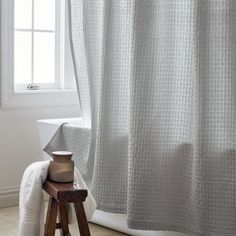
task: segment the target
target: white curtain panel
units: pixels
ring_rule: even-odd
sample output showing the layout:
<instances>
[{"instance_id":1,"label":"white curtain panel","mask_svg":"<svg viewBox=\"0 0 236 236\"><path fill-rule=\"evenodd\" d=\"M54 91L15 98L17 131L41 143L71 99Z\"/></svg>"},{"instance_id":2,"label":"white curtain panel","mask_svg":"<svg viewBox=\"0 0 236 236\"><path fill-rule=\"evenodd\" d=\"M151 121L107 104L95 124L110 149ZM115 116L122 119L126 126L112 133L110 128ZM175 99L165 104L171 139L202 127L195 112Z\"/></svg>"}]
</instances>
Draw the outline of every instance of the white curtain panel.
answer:
<instances>
[{"instance_id":1,"label":"white curtain panel","mask_svg":"<svg viewBox=\"0 0 236 236\"><path fill-rule=\"evenodd\" d=\"M100 209L106 211L127 213L128 218L128 226L135 229L156 230L168 230L185 232L191 235L214 236L228 236L236 235L236 58L236 0L69 0L69 8L71 28L71 41L74 64L83 118L92 128L90 152L81 168L86 170L84 177L89 185Z\"/></svg>"}]
</instances>

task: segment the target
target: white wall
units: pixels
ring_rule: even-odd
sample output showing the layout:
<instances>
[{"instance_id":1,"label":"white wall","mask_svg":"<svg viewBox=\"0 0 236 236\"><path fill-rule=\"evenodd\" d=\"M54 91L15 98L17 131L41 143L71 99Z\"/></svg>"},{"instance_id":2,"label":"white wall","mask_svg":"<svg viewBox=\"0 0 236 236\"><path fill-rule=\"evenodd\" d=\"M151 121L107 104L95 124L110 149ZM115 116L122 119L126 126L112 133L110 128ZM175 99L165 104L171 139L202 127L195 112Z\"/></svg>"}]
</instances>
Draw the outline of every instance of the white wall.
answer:
<instances>
[{"instance_id":1,"label":"white wall","mask_svg":"<svg viewBox=\"0 0 236 236\"><path fill-rule=\"evenodd\" d=\"M18 198L18 191L22 175L26 167L31 163L42 159L42 155L36 121L39 119L60 118L77 117L80 115L79 106L78 106L58 107L16 109L0 109L0 207L17 204Z\"/></svg>"},{"instance_id":2,"label":"white wall","mask_svg":"<svg viewBox=\"0 0 236 236\"><path fill-rule=\"evenodd\" d=\"M18 200L18 193L22 175L26 167L31 163L42 159L42 155L39 137L37 127L37 120L40 119L61 118L76 117L80 116L79 105L74 106L68 106L48 107L32 108L0 109L0 207L17 204ZM2 1L0 1L0 11L2 6ZM0 26L2 26L2 22L0 22ZM2 54L2 47L0 52ZM0 72L2 70L0 65ZM3 64L1 60L0 64ZM1 77L0 79L0 85L1 83ZM0 101L1 99L1 93L0 95Z\"/></svg>"}]
</instances>

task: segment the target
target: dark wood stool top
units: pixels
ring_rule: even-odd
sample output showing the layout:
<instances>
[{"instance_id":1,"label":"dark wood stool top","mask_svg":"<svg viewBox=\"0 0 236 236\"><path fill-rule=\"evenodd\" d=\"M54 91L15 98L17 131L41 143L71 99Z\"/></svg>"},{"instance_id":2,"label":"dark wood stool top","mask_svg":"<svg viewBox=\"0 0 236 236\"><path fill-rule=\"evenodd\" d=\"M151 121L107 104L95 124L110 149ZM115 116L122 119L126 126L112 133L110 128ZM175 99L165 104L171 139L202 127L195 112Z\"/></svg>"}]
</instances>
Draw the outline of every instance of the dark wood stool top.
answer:
<instances>
[{"instance_id":1,"label":"dark wood stool top","mask_svg":"<svg viewBox=\"0 0 236 236\"><path fill-rule=\"evenodd\" d=\"M85 201L85 200L87 196L87 190L77 188L79 187L73 183L58 183L47 180L43 185L43 188L49 195L54 197L57 201L74 202L78 200L83 201L81 202Z\"/></svg>"},{"instance_id":2,"label":"dark wood stool top","mask_svg":"<svg viewBox=\"0 0 236 236\"><path fill-rule=\"evenodd\" d=\"M58 183L47 180L43 185L43 188L50 196L48 207L44 236L54 236L56 228L61 230L61 236L70 236L68 224L68 220L67 203L74 203L74 206L80 233L81 236L90 236L90 233L84 209L83 204L87 196L87 190L81 189L73 183ZM59 213L59 223L56 223L57 217L57 213Z\"/></svg>"}]
</instances>

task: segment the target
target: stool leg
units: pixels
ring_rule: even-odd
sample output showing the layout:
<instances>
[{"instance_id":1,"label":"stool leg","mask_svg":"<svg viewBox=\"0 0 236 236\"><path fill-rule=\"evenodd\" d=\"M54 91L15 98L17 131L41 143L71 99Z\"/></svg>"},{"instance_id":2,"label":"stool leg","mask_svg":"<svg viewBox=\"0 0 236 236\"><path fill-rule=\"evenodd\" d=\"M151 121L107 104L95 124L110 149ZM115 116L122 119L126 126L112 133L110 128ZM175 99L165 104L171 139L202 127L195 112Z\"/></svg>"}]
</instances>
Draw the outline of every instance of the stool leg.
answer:
<instances>
[{"instance_id":1,"label":"stool leg","mask_svg":"<svg viewBox=\"0 0 236 236\"><path fill-rule=\"evenodd\" d=\"M64 202L59 201L59 208L61 228L61 235L64 236L69 236L71 235L69 231L68 222L68 217L66 203Z\"/></svg>"},{"instance_id":2,"label":"stool leg","mask_svg":"<svg viewBox=\"0 0 236 236\"><path fill-rule=\"evenodd\" d=\"M82 236L90 236L90 233L87 220L84 209L83 204L81 201L78 201L74 202L74 205L77 218L80 234Z\"/></svg>"},{"instance_id":3,"label":"stool leg","mask_svg":"<svg viewBox=\"0 0 236 236\"><path fill-rule=\"evenodd\" d=\"M55 234L56 224L57 216L58 204L56 200L52 197L50 197L48 205L48 209L47 214L45 228L44 236L54 236Z\"/></svg>"}]
</instances>

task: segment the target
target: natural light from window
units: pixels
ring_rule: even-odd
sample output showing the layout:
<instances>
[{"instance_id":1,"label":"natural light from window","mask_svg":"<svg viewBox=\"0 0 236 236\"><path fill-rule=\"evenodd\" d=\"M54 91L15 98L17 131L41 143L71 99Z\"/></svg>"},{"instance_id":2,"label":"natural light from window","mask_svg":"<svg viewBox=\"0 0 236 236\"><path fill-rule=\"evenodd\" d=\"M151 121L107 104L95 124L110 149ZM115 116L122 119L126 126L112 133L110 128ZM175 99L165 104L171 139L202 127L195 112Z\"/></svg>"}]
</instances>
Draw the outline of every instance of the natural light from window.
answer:
<instances>
[{"instance_id":1,"label":"natural light from window","mask_svg":"<svg viewBox=\"0 0 236 236\"><path fill-rule=\"evenodd\" d=\"M56 43L57 39L56 33L58 21L56 23L56 0L15 0L14 3L14 82L16 86L23 86L25 89L29 84L33 84L41 86L54 88L58 86L58 82L56 78L56 69L58 61L56 51L57 47Z\"/></svg>"},{"instance_id":2,"label":"natural light from window","mask_svg":"<svg viewBox=\"0 0 236 236\"><path fill-rule=\"evenodd\" d=\"M49 106L74 105L78 105L78 98L77 93L73 59L71 51L70 38L70 29L67 0L1 0L1 5L0 11L1 19L1 87L0 106L4 108L29 107Z\"/></svg>"}]
</instances>

